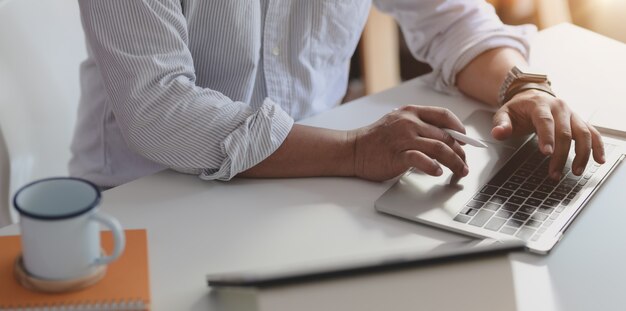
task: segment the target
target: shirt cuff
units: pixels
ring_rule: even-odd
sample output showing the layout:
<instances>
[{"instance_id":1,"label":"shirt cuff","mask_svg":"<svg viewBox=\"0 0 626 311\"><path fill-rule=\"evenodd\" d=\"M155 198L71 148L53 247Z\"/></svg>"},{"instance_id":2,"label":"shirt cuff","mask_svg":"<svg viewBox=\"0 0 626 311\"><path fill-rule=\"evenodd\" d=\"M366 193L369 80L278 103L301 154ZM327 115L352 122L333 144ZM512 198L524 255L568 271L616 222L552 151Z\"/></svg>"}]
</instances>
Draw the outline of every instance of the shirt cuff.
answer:
<instances>
[{"instance_id":1,"label":"shirt cuff","mask_svg":"<svg viewBox=\"0 0 626 311\"><path fill-rule=\"evenodd\" d=\"M227 155L219 169L204 169L199 177L204 180L219 180L226 181L231 179L239 173L248 169L259 163L276 151L284 141L291 130L294 120L283 110L275 103L271 99L267 98L257 112L248 117L241 126L226 137L222 144L222 152Z\"/></svg>"},{"instance_id":2,"label":"shirt cuff","mask_svg":"<svg viewBox=\"0 0 626 311\"><path fill-rule=\"evenodd\" d=\"M518 50L527 61L530 55L530 37L536 33L536 27L533 25L527 25L515 26L503 25L504 30L486 34L477 38L464 46L460 51L459 57L455 61L451 70L440 69L431 73L425 77L425 81L439 91L450 94L461 94L456 85L456 76L466 65L479 55L488 50L500 47L509 47Z\"/></svg>"}]
</instances>

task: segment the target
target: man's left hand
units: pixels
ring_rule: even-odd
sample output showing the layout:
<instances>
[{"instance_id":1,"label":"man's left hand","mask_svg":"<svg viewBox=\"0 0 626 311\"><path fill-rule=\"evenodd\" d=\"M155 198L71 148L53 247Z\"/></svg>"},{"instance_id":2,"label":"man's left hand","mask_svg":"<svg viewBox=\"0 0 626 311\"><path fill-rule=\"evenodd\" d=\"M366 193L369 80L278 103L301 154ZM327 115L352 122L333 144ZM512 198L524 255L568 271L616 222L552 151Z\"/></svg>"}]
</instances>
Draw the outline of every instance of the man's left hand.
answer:
<instances>
[{"instance_id":1,"label":"man's left hand","mask_svg":"<svg viewBox=\"0 0 626 311\"><path fill-rule=\"evenodd\" d=\"M601 136L598 131L570 109L564 101L539 90L527 90L516 95L498 110L493 119L492 137L502 141L513 135L525 135L533 132L537 133L540 151L545 155L551 156L549 168L550 177L556 180L560 178L567 160L572 140L575 142L575 155L572 165L572 172L576 175L582 174L589 159L589 155L593 150L593 157L596 162L601 164L605 162L604 150Z\"/></svg>"}]
</instances>

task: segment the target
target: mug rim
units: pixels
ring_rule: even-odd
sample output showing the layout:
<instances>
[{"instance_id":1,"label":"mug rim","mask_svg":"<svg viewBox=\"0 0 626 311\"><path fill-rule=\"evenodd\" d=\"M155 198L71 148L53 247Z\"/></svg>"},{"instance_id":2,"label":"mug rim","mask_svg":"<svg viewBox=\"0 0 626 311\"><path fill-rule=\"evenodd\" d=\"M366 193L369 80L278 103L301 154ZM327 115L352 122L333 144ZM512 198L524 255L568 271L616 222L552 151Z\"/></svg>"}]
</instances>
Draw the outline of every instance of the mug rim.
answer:
<instances>
[{"instance_id":1,"label":"mug rim","mask_svg":"<svg viewBox=\"0 0 626 311\"><path fill-rule=\"evenodd\" d=\"M89 181L81 178L73 177L50 177L48 178L40 179L29 183L23 186L17 191L13 197L13 205L20 215L35 219L46 220L60 220L72 218L86 213L90 211L94 208L100 203L101 199L101 193L99 189L96 185ZM96 194L94 200L83 208L77 211L69 213L57 215L52 215L48 216L35 214L25 210L20 207L17 202L17 198L21 192L33 185L44 182L50 181L52 180L72 180L81 182L86 184L94 189Z\"/></svg>"}]
</instances>

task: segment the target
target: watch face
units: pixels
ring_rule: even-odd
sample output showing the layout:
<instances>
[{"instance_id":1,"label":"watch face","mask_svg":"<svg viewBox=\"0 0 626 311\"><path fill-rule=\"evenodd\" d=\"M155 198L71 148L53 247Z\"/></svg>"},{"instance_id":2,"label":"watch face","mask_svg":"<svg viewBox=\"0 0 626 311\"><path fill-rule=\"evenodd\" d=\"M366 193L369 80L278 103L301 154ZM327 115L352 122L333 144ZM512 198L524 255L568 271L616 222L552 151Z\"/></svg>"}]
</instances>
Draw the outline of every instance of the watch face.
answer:
<instances>
[{"instance_id":1,"label":"watch face","mask_svg":"<svg viewBox=\"0 0 626 311\"><path fill-rule=\"evenodd\" d=\"M516 76L517 79L528 80L533 80L530 82L545 82L548 80L547 75L543 74L535 73L533 73L528 70L524 70L520 69L517 65L512 70L512 71Z\"/></svg>"}]
</instances>

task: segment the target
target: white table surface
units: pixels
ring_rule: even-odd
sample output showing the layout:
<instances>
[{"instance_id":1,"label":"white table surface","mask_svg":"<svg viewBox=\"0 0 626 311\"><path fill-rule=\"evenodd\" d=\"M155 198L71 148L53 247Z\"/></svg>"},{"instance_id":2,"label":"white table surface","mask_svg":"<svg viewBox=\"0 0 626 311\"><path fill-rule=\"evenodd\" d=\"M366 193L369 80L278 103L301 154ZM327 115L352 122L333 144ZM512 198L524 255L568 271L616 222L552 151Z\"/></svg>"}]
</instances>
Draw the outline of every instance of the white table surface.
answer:
<instances>
[{"instance_id":1,"label":"white table surface","mask_svg":"<svg viewBox=\"0 0 626 311\"><path fill-rule=\"evenodd\" d=\"M164 171L104 192L102 208L119 219L126 228L144 228L148 230L151 289L154 310L218 310L222 307L205 283L205 273L260 266L285 264L430 244L449 233L377 213L373 207L374 201L392 184L368 182L352 178L236 179L229 182L205 182L193 176ZM547 256L513 254L506 258L512 268L512 277L487 278L503 289L501 300L519 310L613 310L624 309L620 294L625 290L626 270L622 267L626 259L626 227L620 224L626 217L626 210L618 204L626 200L620 181L626 180L626 168L620 168L596 195L574 223L562 242ZM593 84L589 89L581 88L582 74L598 77L597 68L606 69L607 75L618 80L625 68L623 45L570 25L561 25L543 32L535 39L532 60L534 65L553 75L555 89L586 117L590 117L599 105L589 105L582 99L597 100L593 96L602 80L585 81L584 85ZM392 109L407 104L447 106L463 119L475 110L486 107L463 97L453 97L434 92L420 79L415 79L389 91L360 99L300 123L339 129L350 129L371 123ZM477 268L476 262L455 264L455 269L439 269L432 280L457 282L461 274L484 270L488 276L491 264ZM490 292L481 288L494 288L473 279L466 279L462 285L477 290L476 300L494 300ZM624 91L611 81L612 90L601 95L608 100ZM0 229L0 235L18 233L17 224ZM398 292L399 288L381 286L380 294ZM513 289L515 298L506 296L506 288ZM479 304L467 304L468 309L479 309ZM416 296L433 294L423 291ZM397 301L398 310L404 304Z\"/></svg>"}]
</instances>

